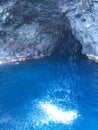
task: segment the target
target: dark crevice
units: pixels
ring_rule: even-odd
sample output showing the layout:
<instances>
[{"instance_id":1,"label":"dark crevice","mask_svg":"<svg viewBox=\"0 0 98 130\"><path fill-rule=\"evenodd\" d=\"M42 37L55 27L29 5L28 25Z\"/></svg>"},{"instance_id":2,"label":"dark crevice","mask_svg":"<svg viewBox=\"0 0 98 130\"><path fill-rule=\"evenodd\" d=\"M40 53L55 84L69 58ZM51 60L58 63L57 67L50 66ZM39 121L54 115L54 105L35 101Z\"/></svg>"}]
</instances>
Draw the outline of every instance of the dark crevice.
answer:
<instances>
[{"instance_id":1,"label":"dark crevice","mask_svg":"<svg viewBox=\"0 0 98 130\"><path fill-rule=\"evenodd\" d=\"M55 51L55 54L59 54L58 53L61 55L72 56L77 55L81 55L82 50L82 46L80 42L76 39L75 38L72 33L71 31L65 31L61 34L63 35L59 38L57 45L58 45Z\"/></svg>"}]
</instances>

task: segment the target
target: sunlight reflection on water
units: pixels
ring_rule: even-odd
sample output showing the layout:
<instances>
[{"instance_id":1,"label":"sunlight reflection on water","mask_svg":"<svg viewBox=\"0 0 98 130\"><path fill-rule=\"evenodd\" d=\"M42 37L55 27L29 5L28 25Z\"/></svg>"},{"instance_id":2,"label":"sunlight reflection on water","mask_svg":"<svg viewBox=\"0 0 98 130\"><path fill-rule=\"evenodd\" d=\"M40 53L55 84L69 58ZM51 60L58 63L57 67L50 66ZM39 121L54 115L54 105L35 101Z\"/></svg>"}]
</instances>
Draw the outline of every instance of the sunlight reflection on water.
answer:
<instances>
[{"instance_id":1,"label":"sunlight reflection on water","mask_svg":"<svg viewBox=\"0 0 98 130\"><path fill-rule=\"evenodd\" d=\"M44 124L49 124L47 123L52 122L56 124L60 123L63 124L70 124L78 117L78 113L76 111L72 110L68 111L70 110L67 111L66 109L66 111L59 107L55 105L48 102L40 102L40 107L44 113L45 117L43 118L46 118L42 120L43 125Z\"/></svg>"}]
</instances>

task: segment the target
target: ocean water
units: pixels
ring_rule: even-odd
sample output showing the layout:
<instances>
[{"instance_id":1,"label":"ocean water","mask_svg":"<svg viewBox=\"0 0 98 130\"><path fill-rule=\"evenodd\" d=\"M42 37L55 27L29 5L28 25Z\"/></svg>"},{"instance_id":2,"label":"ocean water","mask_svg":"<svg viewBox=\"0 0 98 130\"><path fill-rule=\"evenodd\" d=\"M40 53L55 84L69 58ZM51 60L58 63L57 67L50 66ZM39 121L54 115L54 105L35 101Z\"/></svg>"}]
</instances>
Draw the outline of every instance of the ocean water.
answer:
<instances>
[{"instance_id":1,"label":"ocean water","mask_svg":"<svg viewBox=\"0 0 98 130\"><path fill-rule=\"evenodd\" d=\"M98 63L89 60L83 56L66 57L59 55L52 56L46 57L38 60L34 60L18 63L20 64L9 64L0 66L0 130L98 130Z\"/></svg>"}]
</instances>

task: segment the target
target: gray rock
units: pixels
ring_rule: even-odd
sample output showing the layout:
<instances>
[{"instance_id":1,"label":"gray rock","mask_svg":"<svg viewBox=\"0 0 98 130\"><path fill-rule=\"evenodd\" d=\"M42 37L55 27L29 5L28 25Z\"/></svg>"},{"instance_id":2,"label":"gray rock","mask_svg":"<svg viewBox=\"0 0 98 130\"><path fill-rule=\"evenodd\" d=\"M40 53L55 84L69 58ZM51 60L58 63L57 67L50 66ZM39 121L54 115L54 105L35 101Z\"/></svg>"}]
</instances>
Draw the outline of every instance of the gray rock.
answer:
<instances>
[{"instance_id":1,"label":"gray rock","mask_svg":"<svg viewBox=\"0 0 98 130\"><path fill-rule=\"evenodd\" d=\"M22 1L17 0L11 1L13 0L5 0L7 1L1 0L0 11L0 60L5 59L10 60L8 59L24 58L22 57L29 58L38 58L43 56L52 54L57 46L58 39L60 38L63 31L67 28L63 29L63 25L67 26L65 25L66 22L62 20L60 13L60 12L57 7L57 3L53 1L49 0L50 1L44 0L45 1L37 0L20 0Z\"/></svg>"},{"instance_id":2,"label":"gray rock","mask_svg":"<svg viewBox=\"0 0 98 130\"><path fill-rule=\"evenodd\" d=\"M82 46L82 53L88 55L88 54L98 56L98 2L97 0L91 1L93 0L86 0L85 2L81 2L78 0L20 0L0 0L0 60L4 59L7 60L13 59L34 58L38 58L43 56L52 54L57 51L63 50L63 53L69 53L73 54L73 52L77 53L80 51L81 53L81 44ZM72 36L71 32L73 33L74 37Z\"/></svg>"},{"instance_id":3,"label":"gray rock","mask_svg":"<svg viewBox=\"0 0 98 130\"><path fill-rule=\"evenodd\" d=\"M92 55L96 57L97 55L98 57L98 1L92 0L86 0L88 1L84 4L81 3L81 4L74 1L73 2L73 6L76 7L74 10L71 10L66 13L67 18L69 19L71 28L72 28L72 32L76 39L78 39L82 45L82 53L86 55ZM70 4L71 6L71 1L68 2L67 2L68 3L64 5L63 3L62 7L63 5L63 8L68 8ZM65 4L66 3L66 0L65 0ZM62 12L62 9L61 10Z\"/></svg>"}]
</instances>

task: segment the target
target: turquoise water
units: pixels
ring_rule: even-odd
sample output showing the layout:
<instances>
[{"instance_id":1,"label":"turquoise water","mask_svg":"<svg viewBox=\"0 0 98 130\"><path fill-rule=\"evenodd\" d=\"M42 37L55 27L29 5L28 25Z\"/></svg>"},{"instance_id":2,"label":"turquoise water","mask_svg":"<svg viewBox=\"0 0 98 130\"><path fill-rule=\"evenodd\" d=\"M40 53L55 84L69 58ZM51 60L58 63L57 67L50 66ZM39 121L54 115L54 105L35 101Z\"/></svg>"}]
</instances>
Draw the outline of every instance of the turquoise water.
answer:
<instances>
[{"instance_id":1,"label":"turquoise water","mask_svg":"<svg viewBox=\"0 0 98 130\"><path fill-rule=\"evenodd\" d=\"M37 60L26 61L16 65L12 64L0 66L0 130L98 130L98 64L85 58L84 56L76 57L67 57L56 55L57 56L52 56Z\"/></svg>"}]
</instances>

